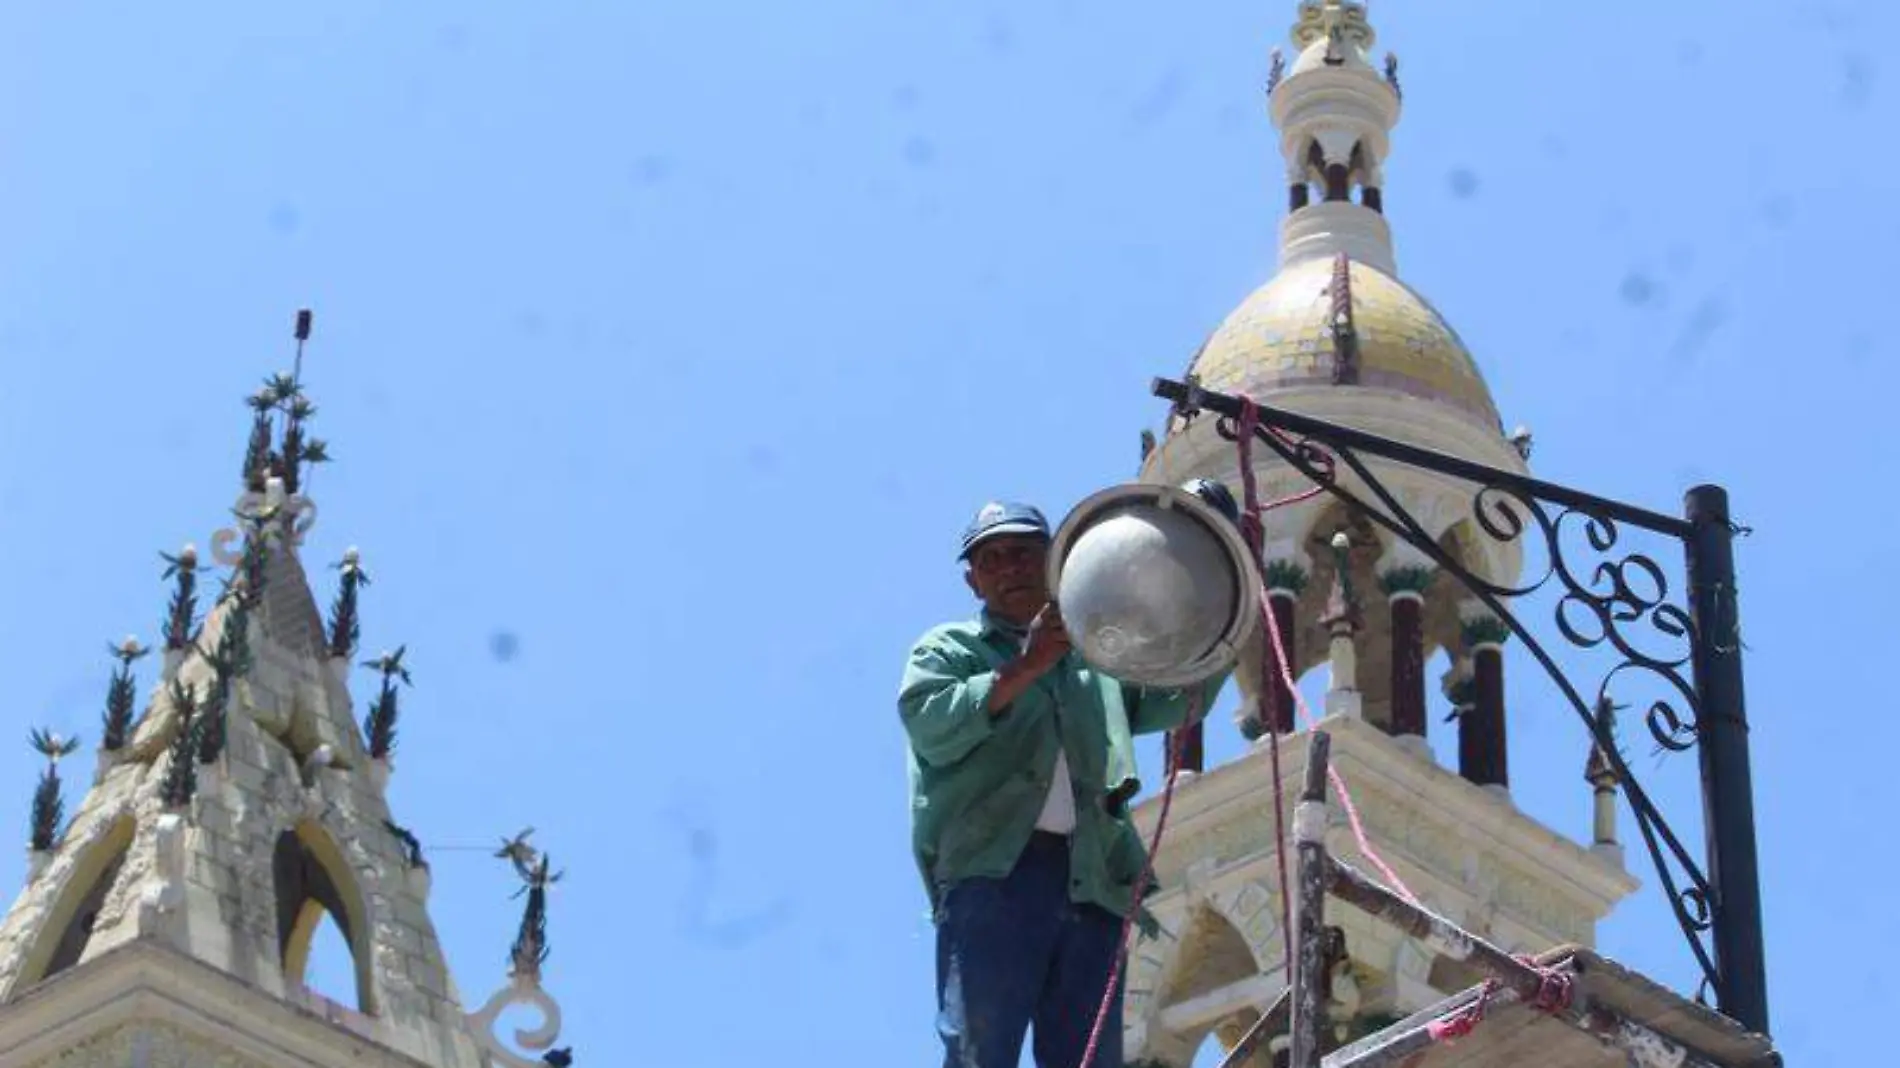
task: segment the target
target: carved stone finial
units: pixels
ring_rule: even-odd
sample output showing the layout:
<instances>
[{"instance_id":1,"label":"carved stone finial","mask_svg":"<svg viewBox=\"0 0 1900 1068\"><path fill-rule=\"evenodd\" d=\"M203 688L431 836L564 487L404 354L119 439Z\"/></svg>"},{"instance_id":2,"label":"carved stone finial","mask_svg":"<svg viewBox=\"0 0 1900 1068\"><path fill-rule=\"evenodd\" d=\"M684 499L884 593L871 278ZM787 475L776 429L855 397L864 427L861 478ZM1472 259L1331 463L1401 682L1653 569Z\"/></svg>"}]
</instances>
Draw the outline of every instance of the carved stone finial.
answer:
<instances>
[{"instance_id":1,"label":"carved stone finial","mask_svg":"<svg viewBox=\"0 0 1900 1068\"><path fill-rule=\"evenodd\" d=\"M1533 440L1531 431L1528 427L1521 424L1512 431L1507 440L1513 448L1523 460L1528 461L1531 455Z\"/></svg>"},{"instance_id":2,"label":"carved stone finial","mask_svg":"<svg viewBox=\"0 0 1900 1068\"><path fill-rule=\"evenodd\" d=\"M331 609L326 638L327 651L333 659L346 660L355 653L360 635L359 598L361 589L371 584L369 575L361 566L359 550L353 546L346 549L339 563L332 566L340 572L339 588Z\"/></svg>"},{"instance_id":3,"label":"carved stone finial","mask_svg":"<svg viewBox=\"0 0 1900 1068\"><path fill-rule=\"evenodd\" d=\"M64 802L58 770L59 760L77 750L80 744L78 737L69 738L41 729L34 729L30 735L30 744L36 752L48 759L33 796L30 824L30 851L35 854L46 854L54 849L63 833Z\"/></svg>"},{"instance_id":4,"label":"carved stone finial","mask_svg":"<svg viewBox=\"0 0 1900 1068\"><path fill-rule=\"evenodd\" d=\"M1357 659L1356 638L1362 623L1358 604L1352 590L1350 573L1352 540L1345 530L1339 530L1330 542L1335 561L1332 585L1322 622L1330 634L1329 652L1330 686L1324 698L1327 716L1341 715L1356 718L1362 714L1363 702L1357 683Z\"/></svg>"},{"instance_id":5,"label":"carved stone finial","mask_svg":"<svg viewBox=\"0 0 1900 1068\"><path fill-rule=\"evenodd\" d=\"M1335 635L1350 635L1358 630L1362 622L1358 600L1352 585L1351 570L1351 551L1353 544L1347 532L1342 529L1334 534L1329 543L1334 557L1333 579L1324 615L1321 621Z\"/></svg>"},{"instance_id":6,"label":"carved stone finial","mask_svg":"<svg viewBox=\"0 0 1900 1068\"><path fill-rule=\"evenodd\" d=\"M118 644L108 649L119 665L110 679L102 722L101 749L107 752L116 752L126 744L135 718L137 693L131 665L149 653L150 648L140 643L136 636L129 635Z\"/></svg>"},{"instance_id":7,"label":"carved stone finial","mask_svg":"<svg viewBox=\"0 0 1900 1068\"><path fill-rule=\"evenodd\" d=\"M495 856L507 859L523 881L527 899L517 936L511 948L509 983L480 1009L465 1018L480 1045L500 1068L535 1068L537 1062L528 1060L502 1043L494 1031L500 1014L510 1007L527 1006L540 1010L542 1025L532 1030L517 1030L513 1037L517 1046L532 1051L545 1051L539 1065L572 1065L572 1048L551 1049L560 1032L561 1014L557 1002L540 986L541 966L548 954L546 934L546 890L562 876L549 873L550 859L527 843L532 827L503 842Z\"/></svg>"},{"instance_id":8,"label":"carved stone finial","mask_svg":"<svg viewBox=\"0 0 1900 1068\"><path fill-rule=\"evenodd\" d=\"M1593 833L1592 852L1620 866L1623 862L1623 849L1618 841L1616 793L1620 778L1602 742L1605 737L1615 746L1615 713L1617 709L1607 694L1599 697L1596 712L1599 739L1592 745L1590 756L1585 768L1585 778L1593 787L1592 819Z\"/></svg>"},{"instance_id":9,"label":"carved stone finial","mask_svg":"<svg viewBox=\"0 0 1900 1068\"><path fill-rule=\"evenodd\" d=\"M1618 785L1619 777L1600 740L1593 739L1590 754L1585 767L1584 778L1598 791L1613 791ZM1616 735L1615 706L1607 695L1600 697L1595 711L1600 735L1608 736L1613 742Z\"/></svg>"},{"instance_id":10,"label":"carved stone finial","mask_svg":"<svg viewBox=\"0 0 1900 1068\"><path fill-rule=\"evenodd\" d=\"M392 653L386 653L374 660L366 661L363 666L377 669L381 675L381 687L377 698L366 715L363 726L368 754L372 760L387 762L394 751L399 708L396 684L412 685L411 675L402 661L407 646L400 646Z\"/></svg>"},{"instance_id":11,"label":"carved stone finial","mask_svg":"<svg viewBox=\"0 0 1900 1068\"><path fill-rule=\"evenodd\" d=\"M1346 58L1346 48L1350 45L1363 50L1371 48L1376 37L1367 18L1365 6L1361 0L1308 0L1300 5L1299 18L1293 30L1293 40L1298 47L1305 49L1322 40L1326 42L1326 63L1332 66L1342 65Z\"/></svg>"},{"instance_id":12,"label":"carved stone finial","mask_svg":"<svg viewBox=\"0 0 1900 1068\"><path fill-rule=\"evenodd\" d=\"M197 624L196 609L196 578L199 567L197 552L194 545L187 542L176 556L160 553L167 566L162 577L174 581L173 595L168 603L163 641L165 652L165 671L167 678L174 674L189 647Z\"/></svg>"}]
</instances>

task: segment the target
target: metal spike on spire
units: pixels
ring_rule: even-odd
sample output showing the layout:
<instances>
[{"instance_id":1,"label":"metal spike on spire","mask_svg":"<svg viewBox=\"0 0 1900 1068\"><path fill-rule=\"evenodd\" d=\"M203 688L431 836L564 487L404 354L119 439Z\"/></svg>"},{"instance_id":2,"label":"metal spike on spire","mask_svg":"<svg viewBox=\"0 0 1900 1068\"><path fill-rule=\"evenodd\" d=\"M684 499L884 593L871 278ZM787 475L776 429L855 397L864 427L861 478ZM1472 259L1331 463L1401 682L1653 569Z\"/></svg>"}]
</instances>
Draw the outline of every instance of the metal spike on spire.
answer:
<instances>
[{"instance_id":1,"label":"metal spike on spire","mask_svg":"<svg viewBox=\"0 0 1900 1068\"><path fill-rule=\"evenodd\" d=\"M301 384L301 368L305 343L310 337L313 317L311 309L301 309L297 312L293 334L296 342L292 379Z\"/></svg>"}]
</instances>

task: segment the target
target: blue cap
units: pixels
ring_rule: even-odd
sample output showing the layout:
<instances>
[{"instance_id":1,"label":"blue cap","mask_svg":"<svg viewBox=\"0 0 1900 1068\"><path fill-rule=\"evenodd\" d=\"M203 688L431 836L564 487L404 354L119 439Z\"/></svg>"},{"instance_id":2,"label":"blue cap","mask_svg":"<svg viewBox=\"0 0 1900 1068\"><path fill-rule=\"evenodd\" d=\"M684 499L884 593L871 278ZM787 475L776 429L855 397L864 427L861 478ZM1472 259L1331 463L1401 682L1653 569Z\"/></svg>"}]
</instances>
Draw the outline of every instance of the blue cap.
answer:
<instances>
[{"instance_id":1,"label":"blue cap","mask_svg":"<svg viewBox=\"0 0 1900 1068\"><path fill-rule=\"evenodd\" d=\"M1011 502L991 502L980 509L963 533L958 560L964 560L981 543L992 538L1009 535L1034 535L1048 541L1051 535L1047 521L1042 513L1033 506Z\"/></svg>"}]
</instances>

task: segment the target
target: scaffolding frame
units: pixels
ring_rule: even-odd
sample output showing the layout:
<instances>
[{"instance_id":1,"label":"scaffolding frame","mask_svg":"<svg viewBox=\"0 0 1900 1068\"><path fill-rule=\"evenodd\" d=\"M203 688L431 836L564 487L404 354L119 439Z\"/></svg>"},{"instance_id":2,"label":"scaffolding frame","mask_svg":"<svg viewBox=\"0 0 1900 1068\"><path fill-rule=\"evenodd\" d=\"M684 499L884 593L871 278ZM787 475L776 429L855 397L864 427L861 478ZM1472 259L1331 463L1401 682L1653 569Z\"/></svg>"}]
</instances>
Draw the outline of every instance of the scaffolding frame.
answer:
<instances>
[{"instance_id":1,"label":"scaffolding frame","mask_svg":"<svg viewBox=\"0 0 1900 1068\"><path fill-rule=\"evenodd\" d=\"M1328 852L1324 836L1331 820L1327 792L1331 736L1316 727L1309 746L1300 799L1293 818L1293 843L1298 859L1292 923L1294 979L1222 1059L1220 1068L1241 1068L1270 1037L1288 1035L1287 1068L1373 1068L1401 1064L1471 1027L1482 1027L1485 1010L1522 1003L1622 1054L1634 1066L1671 1065L1683 1068L1734 1068L1733 1064L1679 1042L1582 990L1574 957L1543 964L1515 956L1457 924L1401 896ZM1322 1039L1327 1025L1326 989L1325 910L1329 895L1394 926L1441 955L1464 964L1485 977L1484 981L1372 1034L1328 1052ZM1780 1056L1771 1052L1761 1065L1779 1065Z\"/></svg>"}]
</instances>

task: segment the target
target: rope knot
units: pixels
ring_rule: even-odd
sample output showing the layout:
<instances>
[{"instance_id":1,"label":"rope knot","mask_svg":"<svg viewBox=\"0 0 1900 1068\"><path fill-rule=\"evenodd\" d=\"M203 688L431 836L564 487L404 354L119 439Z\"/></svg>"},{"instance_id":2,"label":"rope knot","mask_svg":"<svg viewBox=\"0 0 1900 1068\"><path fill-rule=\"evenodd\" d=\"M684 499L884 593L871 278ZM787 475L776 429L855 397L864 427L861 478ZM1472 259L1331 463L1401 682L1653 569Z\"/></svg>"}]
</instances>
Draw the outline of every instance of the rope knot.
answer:
<instances>
[{"instance_id":1,"label":"rope knot","mask_svg":"<svg viewBox=\"0 0 1900 1068\"><path fill-rule=\"evenodd\" d=\"M1471 1034L1484 1018L1490 1002L1500 988L1500 984L1494 979L1485 982L1476 1000L1468 1007L1458 1012L1427 1024L1427 1032L1434 1042L1445 1044L1453 1043Z\"/></svg>"},{"instance_id":2,"label":"rope knot","mask_svg":"<svg viewBox=\"0 0 1900 1068\"><path fill-rule=\"evenodd\" d=\"M1517 956L1517 960L1538 974L1540 983L1537 993L1529 1002L1532 1008L1547 1013L1560 1013L1569 1009L1574 999L1574 983L1571 976L1555 968L1540 967L1529 956Z\"/></svg>"}]
</instances>

